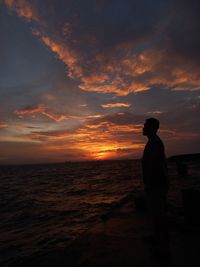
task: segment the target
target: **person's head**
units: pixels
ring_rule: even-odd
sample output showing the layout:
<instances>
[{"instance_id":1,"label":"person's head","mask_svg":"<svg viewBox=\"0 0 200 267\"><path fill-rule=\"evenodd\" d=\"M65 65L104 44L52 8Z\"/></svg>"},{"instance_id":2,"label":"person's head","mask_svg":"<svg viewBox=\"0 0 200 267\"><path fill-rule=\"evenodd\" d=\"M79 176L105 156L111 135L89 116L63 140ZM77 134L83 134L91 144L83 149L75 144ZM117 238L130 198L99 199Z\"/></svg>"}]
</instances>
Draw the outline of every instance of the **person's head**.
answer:
<instances>
[{"instance_id":1,"label":"person's head","mask_svg":"<svg viewBox=\"0 0 200 267\"><path fill-rule=\"evenodd\" d=\"M150 136L156 134L156 133L159 128L159 120L158 120L154 118L150 118L146 120L144 124L143 131L143 135L146 136Z\"/></svg>"}]
</instances>

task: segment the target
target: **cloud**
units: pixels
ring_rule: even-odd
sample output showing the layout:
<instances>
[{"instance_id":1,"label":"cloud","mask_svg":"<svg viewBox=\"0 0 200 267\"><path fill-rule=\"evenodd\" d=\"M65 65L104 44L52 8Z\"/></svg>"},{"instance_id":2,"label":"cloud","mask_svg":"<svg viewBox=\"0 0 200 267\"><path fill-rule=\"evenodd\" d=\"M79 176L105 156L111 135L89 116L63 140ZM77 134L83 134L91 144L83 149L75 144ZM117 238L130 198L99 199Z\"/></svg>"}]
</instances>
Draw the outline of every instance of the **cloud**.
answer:
<instances>
[{"instance_id":1,"label":"cloud","mask_svg":"<svg viewBox=\"0 0 200 267\"><path fill-rule=\"evenodd\" d=\"M176 90L200 90L199 62L200 56L199 50L200 40L199 33L200 28L198 18L200 7L199 1L163 1L157 0L152 3L146 0L138 1L129 0L122 2L118 0L114 1L95 1L91 4L90 0L82 1L58 1L52 0L48 3L39 1L13 0L5 0L4 2L10 10L16 10L17 14L29 21L37 22L36 29L33 31L41 40L48 47L65 63L68 76L78 81L81 90L104 93L113 93L122 96L135 92L139 92L147 90L154 86Z\"/></svg>"},{"instance_id":2,"label":"cloud","mask_svg":"<svg viewBox=\"0 0 200 267\"><path fill-rule=\"evenodd\" d=\"M51 119L57 122L61 122L62 121L71 118L69 116L63 115L57 115L49 113L45 111L43 111L42 114Z\"/></svg>"},{"instance_id":3,"label":"cloud","mask_svg":"<svg viewBox=\"0 0 200 267\"><path fill-rule=\"evenodd\" d=\"M2 120L1 122L0 120L0 130L1 130L5 129L6 131L6 135L9 135L9 131L7 131L8 129L17 130L25 129L34 130L32 129L37 130L42 128L38 126L29 125L20 123L19 122Z\"/></svg>"},{"instance_id":4,"label":"cloud","mask_svg":"<svg viewBox=\"0 0 200 267\"><path fill-rule=\"evenodd\" d=\"M33 20L38 21L39 21L39 17L38 12L36 6L34 6L34 2L33 1L21 0L6 0L2 1L7 5L7 7L11 10L15 9L17 14L21 17L29 21Z\"/></svg>"},{"instance_id":5,"label":"cloud","mask_svg":"<svg viewBox=\"0 0 200 267\"><path fill-rule=\"evenodd\" d=\"M15 111L15 114L20 115L30 114L41 113L45 111L46 107L44 104L38 104L40 105L32 106L27 106L18 110Z\"/></svg>"},{"instance_id":6,"label":"cloud","mask_svg":"<svg viewBox=\"0 0 200 267\"><path fill-rule=\"evenodd\" d=\"M160 114L164 112L161 111L150 111L146 113L150 114Z\"/></svg>"},{"instance_id":7,"label":"cloud","mask_svg":"<svg viewBox=\"0 0 200 267\"><path fill-rule=\"evenodd\" d=\"M68 75L71 77L78 77L82 75L82 70L80 66L78 66L77 61L78 61L76 53L71 49L67 47L67 46L53 40L46 36L41 36L41 39L45 45L47 45L53 52L57 54L60 59L68 66L69 70Z\"/></svg>"},{"instance_id":8,"label":"cloud","mask_svg":"<svg viewBox=\"0 0 200 267\"><path fill-rule=\"evenodd\" d=\"M98 117L88 121L88 124L94 125L97 124L104 122L108 122L113 123L117 125L121 125L134 124L142 125L146 119L147 117L148 116L138 114L134 114L129 112L117 112L119 113L107 114L103 116Z\"/></svg>"},{"instance_id":9,"label":"cloud","mask_svg":"<svg viewBox=\"0 0 200 267\"><path fill-rule=\"evenodd\" d=\"M74 79L75 83L65 82L55 85L54 77L58 73L52 73L52 82L50 86L38 83L40 92L43 87L42 97L32 103L48 103L22 107L15 111L15 119L23 118L16 123L12 122L13 117L6 116L6 121L0 121L1 134L7 134L7 141L10 136L14 141L24 140L46 146L49 153L56 151L57 155L64 155L69 148L69 153L74 159L75 155L72 151L80 152L81 158L87 159L131 156L140 154L146 140L141 133L141 129L146 118L151 115L160 119L161 125L160 133L171 152L175 146L177 152L181 147L185 147L189 150L198 150L199 118L199 103L192 100L188 101L186 97L194 97L200 88L200 48L199 22L200 2L195 0L188 1L184 0L166 1L157 0L153 1L143 0L139 1L131 0L124 1L118 0L112 1L97 0L93 1L87 0L58 0L43 1L15 0L3 0L9 10L16 13L25 22L29 22L29 27L34 35L34 41L38 39L41 50L46 46L48 56L56 56L58 61L63 62L57 72L64 66L66 73L66 79ZM42 128L31 128L27 122L31 117L42 119ZM82 114L78 116L68 115L68 110L73 110L74 114ZM15 104L8 109L11 114L16 108ZM133 104L135 113L131 113L131 109L129 102ZM122 112L114 113L115 108L122 108ZM89 94L82 91L95 92L104 94ZM24 98L19 103L27 103ZM81 90L74 89L77 84ZM29 86L29 92L35 92ZM143 111L147 115L140 115ZM78 92L77 98L73 95Z\"/></svg>"},{"instance_id":10,"label":"cloud","mask_svg":"<svg viewBox=\"0 0 200 267\"><path fill-rule=\"evenodd\" d=\"M65 157L61 155L66 155L66 151L71 151L65 159L66 160L80 159L84 160L103 159L112 159L137 158L142 156L142 151L146 142L146 138L142 134L142 130L143 124L147 116L140 115L127 112L112 113L114 114L86 116L82 125L77 126L68 130L63 126L53 130L49 129L44 130L31 128L27 129L29 131L21 131L20 135L14 136L6 141L17 141L22 140L31 143L40 143L44 151L45 152L41 152L41 156L48 151L52 156L54 151L56 156L58 154L60 159ZM159 134L165 143L168 155L180 152L184 144L187 149L184 153L190 152L195 149L198 150L198 141L200 132L197 113L200 111L188 105L187 107L179 107L174 111L158 113L153 115L160 120L160 125ZM193 120L187 121L187 117L193 117ZM75 152L79 153L76 159ZM183 116L186 120L182 120Z\"/></svg>"},{"instance_id":11,"label":"cloud","mask_svg":"<svg viewBox=\"0 0 200 267\"><path fill-rule=\"evenodd\" d=\"M39 104L39 105L32 106L28 106L15 111L15 114L19 115L36 114L41 114L50 119L57 122L60 122L64 120L73 119L79 119L79 117L75 116L60 114L54 114L50 112L47 111L47 107L43 104Z\"/></svg>"},{"instance_id":12,"label":"cloud","mask_svg":"<svg viewBox=\"0 0 200 267\"><path fill-rule=\"evenodd\" d=\"M67 160L73 161L82 160L88 160L87 155L81 149L77 148L77 149L73 148L68 145L67 150L64 145L60 146L55 144L56 145L50 144L47 146L46 144L34 142L26 142L0 141L0 149L2 153L3 157L0 157L1 164L14 164L35 163L64 162ZM15 151L17 152L17 157L15 152Z\"/></svg>"},{"instance_id":13,"label":"cloud","mask_svg":"<svg viewBox=\"0 0 200 267\"><path fill-rule=\"evenodd\" d=\"M125 156L130 157L134 155L134 157L138 156L140 152L144 145L142 138L141 132L142 124L134 123L133 118L135 116L128 118L126 113L121 113L121 115L117 114L113 114L112 116L100 116L86 117L85 125L78 126L72 129L68 130L57 130L41 131L35 130L28 133L23 136L27 140L40 142L46 144L46 147L51 150L56 149L56 150L69 148L82 151L82 155L84 154L86 159L104 159L113 158L113 159ZM124 116L124 119L123 119L119 116Z\"/></svg>"},{"instance_id":14,"label":"cloud","mask_svg":"<svg viewBox=\"0 0 200 267\"><path fill-rule=\"evenodd\" d=\"M116 108L121 107L130 107L131 105L132 104L124 103L112 103L108 104L102 104L101 106L104 108L115 108L118 107Z\"/></svg>"},{"instance_id":15,"label":"cloud","mask_svg":"<svg viewBox=\"0 0 200 267\"><path fill-rule=\"evenodd\" d=\"M4 121L0 121L0 129L7 128L8 126L9 125L5 122Z\"/></svg>"}]
</instances>

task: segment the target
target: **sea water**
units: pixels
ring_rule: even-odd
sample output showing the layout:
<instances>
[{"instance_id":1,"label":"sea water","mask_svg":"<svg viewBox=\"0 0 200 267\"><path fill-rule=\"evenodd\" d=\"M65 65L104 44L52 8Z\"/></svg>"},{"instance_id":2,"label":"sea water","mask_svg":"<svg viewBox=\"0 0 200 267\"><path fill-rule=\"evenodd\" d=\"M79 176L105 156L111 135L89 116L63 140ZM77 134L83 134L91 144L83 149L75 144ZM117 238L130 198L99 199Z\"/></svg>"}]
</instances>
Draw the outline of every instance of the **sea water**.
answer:
<instances>
[{"instance_id":1,"label":"sea water","mask_svg":"<svg viewBox=\"0 0 200 267\"><path fill-rule=\"evenodd\" d=\"M17 166L0 166L0 256L0 264L3 265L17 258L23 257L27 257L39 252L44 252L66 247L73 240L77 238L97 221L101 214L105 213L110 207L131 192L141 188L141 165L139 160L125 160L123 161L107 161L85 162L69 162L58 164L29 165Z\"/></svg>"}]
</instances>

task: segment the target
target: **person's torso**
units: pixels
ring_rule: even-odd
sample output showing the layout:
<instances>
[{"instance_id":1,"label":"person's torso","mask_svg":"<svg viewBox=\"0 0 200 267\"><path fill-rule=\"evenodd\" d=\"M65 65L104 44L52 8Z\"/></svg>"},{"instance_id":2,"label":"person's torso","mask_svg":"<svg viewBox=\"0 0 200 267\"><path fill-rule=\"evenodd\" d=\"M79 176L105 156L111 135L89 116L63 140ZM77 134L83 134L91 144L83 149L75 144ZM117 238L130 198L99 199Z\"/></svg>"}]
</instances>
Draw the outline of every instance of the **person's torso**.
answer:
<instances>
[{"instance_id":1,"label":"person's torso","mask_svg":"<svg viewBox=\"0 0 200 267\"><path fill-rule=\"evenodd\" d=\"M152 138L150 138L145 147L143 155L142 162L143 179L145 184L157 186L165 186L168 184L167 171L167 167L165 154L164 147L163 143L160 138L157 135Z\"/></svg>"}]
</instances>

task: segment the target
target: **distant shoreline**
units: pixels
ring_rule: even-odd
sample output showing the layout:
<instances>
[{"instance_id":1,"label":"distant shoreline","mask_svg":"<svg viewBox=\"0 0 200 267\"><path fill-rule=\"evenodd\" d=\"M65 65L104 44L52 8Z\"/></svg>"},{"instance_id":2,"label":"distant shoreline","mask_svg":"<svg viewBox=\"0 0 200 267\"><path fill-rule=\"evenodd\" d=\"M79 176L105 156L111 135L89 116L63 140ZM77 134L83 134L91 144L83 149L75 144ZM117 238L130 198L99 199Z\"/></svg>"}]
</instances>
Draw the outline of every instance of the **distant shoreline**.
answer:
<instances>
[{"instance_id":1,"label":"distant shoreline","mask_svg":"<svg viewBox=\"0 0 200 267\"><path fill-rule=\"evenodd\" d=\"M50 162L32 163L19 163L13 164L15 163L0 164L0 167L4 167L9 166L7 167L16 166L33 166L48 165L67 164L87 163L96 163L120 161L138 161L142 159L140 158L134 158L132 159L129 158L125 159L114 159L96 160L87 160L73 161L55 162ZM168 162L172 162L183 161L187 162L190 161L200 160L200 153L191 153L189 154L180 154L171 156L167 158Z\"/></svg>"},{"instance_id":2,"label":"distant shoreline","mask_svg":"<svg viewBox=\"0 0 200 267\"><path fill-rule=\"evenodd\" d=\"M136 158L132 159L114 159L98 160L88 160L76 161L72 161L56 162L50 162L34 163L22 163L12 164L14 163L6 164L0 164L0 167L7 166L33 166L46 165L69 164L86 163L98 163L107 162L124 161L137 161L142 160L139 158Z\"/></svg>"},{"instance_id":3,"label":"distant shoreline","mask_svg":"<svg viewBox=\"0 0 200 267\"><path fill-rule=\"evenodd\" d=\"M171 162L183 161L187 162L189 161L200 160L200 153L195 153L193 154L185 154L175 155L168 158L168 161Z\"/></svg>"}]
</instances>

